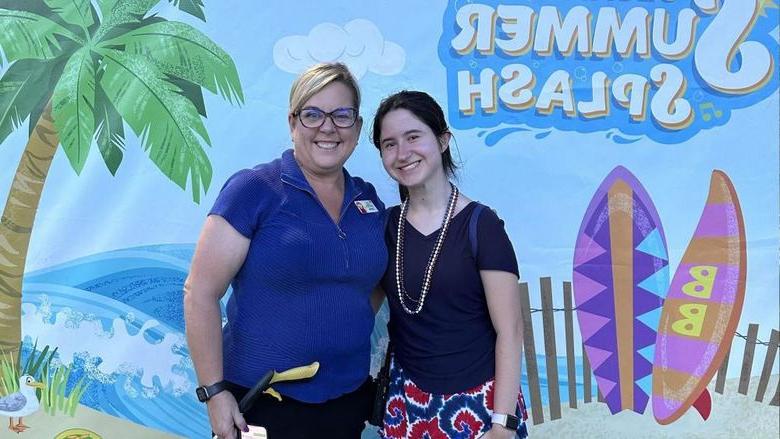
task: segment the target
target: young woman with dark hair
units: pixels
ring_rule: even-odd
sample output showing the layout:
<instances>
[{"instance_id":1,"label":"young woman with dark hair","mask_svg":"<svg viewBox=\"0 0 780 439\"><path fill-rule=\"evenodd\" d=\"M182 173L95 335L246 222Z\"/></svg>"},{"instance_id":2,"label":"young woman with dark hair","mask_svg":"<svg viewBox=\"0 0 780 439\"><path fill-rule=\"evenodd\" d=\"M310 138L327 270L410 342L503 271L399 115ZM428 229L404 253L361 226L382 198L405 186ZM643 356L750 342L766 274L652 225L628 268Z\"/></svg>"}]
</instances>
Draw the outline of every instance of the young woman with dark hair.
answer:
<instances>
[{"instance_id":1,"label":"young woman with dark hair","mask_svg":"<svg viewBox=\"0 0 780 439\"><path fill-rule=\"evenodd\" d=\"M373 122L373 142L380 152L384 168L400 187L402 204L390 210L385 236L389 255L389 266L381 282L388 299L390 310L389 332L392 346L389 394L380 435L387 438L451 437L522 438L528 436L524 421L527 417L520 387L522 332L517 260L502 221L492 210L464 196L450 180L456 168L449 146L452 137L440 105L425 92L403 91L386 98L380 105Z\"/></svg>"}]
</instances>

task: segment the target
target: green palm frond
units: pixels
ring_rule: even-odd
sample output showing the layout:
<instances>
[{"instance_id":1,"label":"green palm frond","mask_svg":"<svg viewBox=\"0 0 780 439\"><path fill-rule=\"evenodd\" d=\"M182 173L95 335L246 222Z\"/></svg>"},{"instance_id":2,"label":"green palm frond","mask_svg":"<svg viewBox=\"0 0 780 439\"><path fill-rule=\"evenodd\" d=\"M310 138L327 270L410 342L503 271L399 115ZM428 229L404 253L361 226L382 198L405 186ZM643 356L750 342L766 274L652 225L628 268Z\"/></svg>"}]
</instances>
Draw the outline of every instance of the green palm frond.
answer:
<instances>
[{"instance_id":1,"label":"green palm frond","mask_svg":"<svg viewBox=\"0 0 780 439\"><path fill-rule=\"evenodd\" d=\"M94 34L94 39L98 41L105 37L112 29L121 24L137 22L143 19L143 18L159 0L100 0L99 3L103 18L100 25Z\"/></svg>"},{"instance_id":2,"label":"green palm frond","mask_svg":"<svg viewBox=\"0 0 780 439\"><path fill-rule=\"evenodd\" d=\"M154 23L165 21L165 19L157 16L151 16L136 20L117 24L109 29L102 29L106 31L98 38L97 35L92 39L95 41L102 41L101 45L106 46L105 41L110 40L131 31L145 26ZM121 50L123 48L113 47ZM102 26L98 29L101 30Z\"/></svg>"},{"instance_id":3,"label":"green palm frond","mask_svg":"<svg viewBox=\"0 0 780 439\"><path fill-rule=\"evenodd\" d=\"M204 4L202 0L170 0L168 1L184 12L188 13L204 21L205 21Z\"/></svg>"},{"instance_id":4,"label":"green palm frond","mask_svg":"<svg viewBox=\"0 0 780 439\"><path fill-rule=\"evenodd\" d=\"M68 60L67 55L56 58L52 60L38 61L47 63L48 73L49 71L47 80L42 81L37 85L48 94L42 96L38 102L34 107L30 115L28 127L28 135L32 134L42 114L50 103L52 92L60 78L63 70ZM73 42L68 41L63 44L63 54L75 53L76 49L67 46L76 46Z\"/></svg>"},{"instance_id":5,"label":"green palm frond","mask_svg":"<svg viewBox=\"0 0 780 439\"><path fill-rule=\"evenodd\" d=\"M104 17L104 21L111 17L120 18L133 16L137 18L145 15L161 0L100 0L100 4Z\"/></svg>"},{"instance_id":6,"label":"green palm frond","mask_svg":"<svg viewBox=\"0 0 780 439\"><path fill-rule=\"evenodd\" d=\"M104 18L112 11L118 0L97 0L96 2Z\"/></svg>"},{"instance_id":7,"label":"green palm frond","mask_svg":"<svg viewBox=\"0 0 780 439\"><path fill-rule=\"evenodd\" d=\"M52 69L52 62L30 59L26 59L14 62L0 79L0 145L8 135L22 124L25 119L33 113L37 104L43 100L47 99L49 89L41 84L48 84Z\"/></svg>"},{"instance_id":8,"label":"green palm frond","mask_svg":"<svg viewBox=\"0 0 780 439\"><path fill-rule=\"evenodd\" d=\"M181 94L188 98L195 106L199 114L204 117L207 117L205 102L203 96L203 89L201 86L180 78L169 76L166 79L180 89L181 89Z\"/></svg>"},{"instance_id":9,"label":"green palm frond","mask_svg":"<svg viewBox=\"0 0 780 439\"><path fill-rule=\"evenodd\" d=\"M96 90L95 109L96 134L95 139L105 164L112 175L116 175L117 170L123 159L125 138L123 122L121 116L105 94L105 93L99 85Z\"/></svg>"},{"instance_id":10,"label":"green palm frond","mask_svg":"<svg viewBox=\"0 0 780 439\"><path fill-rule=\"evenodd\" d=\"M64 150L72 166L77 173L81 172L86 161L95 129L95 118L94 114L96 78L95 62L89 47L84 47L72 55L65 67L61 77L54 89L52 100L52 115Z\"/></svg>"},{"instance_id":11,"label":"green palm frond","mask_svg":"<svg viewBox=\"0 0 780 439\"><path fill-rule=\"evenodd\" d=\"M29 12L40 16L52 18L53 13L50 7L42 0L0 0L0 9L23 11Z\"/></svg>"},{"instance_id":12,"label":"green palm frond","mask_svg":"<svg viewBox=\"0 0 780 439\"><path fill-rule=\"evenodd\" d=\"M229 55L205 35L191 26L178 22L164 21L155 23L136 29L104 43L106 45L119 46L124 44L126 52L145 55L154 61L160 70L169 75L181 78L199 85L214 93L222 96L230 102L243 103L243 94L235 64Z\"/></svg>"},{"instance_id":13,"label":"green palm frond","mask_svg":"<svg viewBox=\"0 0 780 439\"><path fill-rule=\"evenodd\" d=\"M67 23L78 26L86 31L88 27L95 23L91 11L91 4L90 0L44 0L45 3Z\"/></svg>"},{"instance_id":14,"label":"green palm frond","mask_svg":"<svg viewBox=\"0 0 780 439\"><path fill-rule=\"evenodd\" d=\"M74 34L68 29L45 17L27 11L4 9L0 9L0 48L9 62L21 59L51 59L59 54L61 47L55 35L60 35L75 41L81 42L81 38Z\"/></svg>"},{"instance_id":15,"label":"green palm frond","mask_svg":"<svg viewBox=\"0 0 780 439\"><path fill-rule=\"evenodd\" d=\"M208 144L210 140L195 106L171 83L163 79L163 74L145 57L106 48L99 48L105 68L100 83L107 96L119 113L137 135L141 136L145 151L149 151L150 157L160 170L175 183L185 189L189 176L193 200L199 203L201 191L210 185L212 174L211 166L200 139Z\"/></svg>"},{"instance_id":16,"label":"green palm frond","mask_svg":"<svg viewBox=\"0 0 780 439\"><path fill-rule=\"evenodd\" d=\"M21 10L31 12L43 16L48 16L51 11L49 7L44 2L44 0L0 0L0 9Z\"/></svg>"}]
</instances>

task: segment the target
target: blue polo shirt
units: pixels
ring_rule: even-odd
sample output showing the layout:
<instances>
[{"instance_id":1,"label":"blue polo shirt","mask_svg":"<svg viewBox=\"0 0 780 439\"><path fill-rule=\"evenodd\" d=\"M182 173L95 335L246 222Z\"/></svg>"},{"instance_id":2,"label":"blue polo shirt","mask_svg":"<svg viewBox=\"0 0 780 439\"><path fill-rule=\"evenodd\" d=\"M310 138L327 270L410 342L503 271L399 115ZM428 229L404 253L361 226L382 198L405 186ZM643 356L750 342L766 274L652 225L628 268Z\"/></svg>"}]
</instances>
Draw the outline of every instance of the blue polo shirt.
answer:
<instances>
[{"instance_id":1,"label":"blue polo shirt","mask_svg":"<svg viewBox=\"0 0 780 439\"><path fill-rule=\"evenodd\" d=\"M237 231L251 240L244 264L232 281L233 292L227 304L227 322L223 330L224 379L245 387L252 387L263 374L272 369L279 371L319 361L320 369L313 379L302 382L279 383L273 387L281 393L301 401L315 403L326 401L357 389L368 377L370 358L370 336L374 323L374 314L370 302L370 294L381 278L387 265L387 252L383 236L384 207L371 184L350 175L344 169L345 193L339 221L334 223L305 178L291 150L286 150L280 159L237 172L225 183L210 213L225 218ZM369 213L371 203L377 209Z\"/></svg>"}]
</instances>

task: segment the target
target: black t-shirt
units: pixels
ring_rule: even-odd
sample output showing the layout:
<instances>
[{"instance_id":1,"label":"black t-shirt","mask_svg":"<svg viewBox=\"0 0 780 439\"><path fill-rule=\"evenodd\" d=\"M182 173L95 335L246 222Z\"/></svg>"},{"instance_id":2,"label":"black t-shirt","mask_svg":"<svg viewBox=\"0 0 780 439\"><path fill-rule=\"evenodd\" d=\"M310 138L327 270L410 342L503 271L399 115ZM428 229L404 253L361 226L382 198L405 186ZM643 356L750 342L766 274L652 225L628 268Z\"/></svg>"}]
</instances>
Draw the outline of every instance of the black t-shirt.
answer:
<instances>
[{"instance_id":1,"label":"black t-shirt","mask_svg":"<svg viewBox=\"0 0 780 439\"><path fill-rule=\"evenodd\" d=\"M390 311L388 330L394 346L395 357L408 376L425 392L440 394L449 394L463 391L489 380L495 376L495 348L496 334L489 316L485 294L479 270L498 270L518 274L517 262L512 245L504 229L504 222L489 208L482 209L477 226L477 255L473 255L469 232L470 216L479 203L471 202L452 219L431 279L431 286L420 314L407 314L400 305L395 276L395 259L400 206L390 209L385 237L389 254L389 264L381 283L387 295ZM426 267L439 233L439 229L427 236L420 233L407 221L404 226L404 286L408 295L415 299L419 298ZM418 303L405 299L406 308L415 309Z\"/></svg>"}]
</instances>

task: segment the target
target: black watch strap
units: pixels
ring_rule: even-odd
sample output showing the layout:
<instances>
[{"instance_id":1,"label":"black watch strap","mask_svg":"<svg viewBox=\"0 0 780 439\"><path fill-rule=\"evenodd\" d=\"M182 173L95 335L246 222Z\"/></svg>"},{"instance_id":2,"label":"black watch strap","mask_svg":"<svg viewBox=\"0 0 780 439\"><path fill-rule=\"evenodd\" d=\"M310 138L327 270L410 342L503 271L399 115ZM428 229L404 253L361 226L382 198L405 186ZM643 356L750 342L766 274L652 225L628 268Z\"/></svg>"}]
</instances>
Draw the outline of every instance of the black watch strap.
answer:
<instances>
[{"instance_id":1,"label":"black watch strap","mask_svg":"<svg viewBox=\"0 0 780 439\"><path fill-rule=\"evenodd\" d=\"M495 413L491 416L492 423L500 425L510 430L516 431L519 427L520 423L518 417L510 414L501 414Z\"/></svg>"},{"instance_id":2,"label":"black watch strap","mask_svg":"<svg viewBox=\"0 0 780 439\"><path fill-rule=\"evenodd\" d=\"M208 386L201 386L196 388L196 393L197 397L200 402L206 402L210 399L215 395L227 389L227 382L223 380Z\"/></svg>"}]
</instances>

